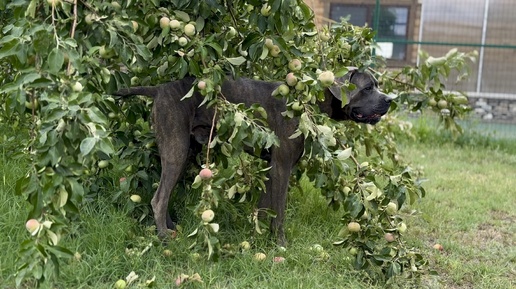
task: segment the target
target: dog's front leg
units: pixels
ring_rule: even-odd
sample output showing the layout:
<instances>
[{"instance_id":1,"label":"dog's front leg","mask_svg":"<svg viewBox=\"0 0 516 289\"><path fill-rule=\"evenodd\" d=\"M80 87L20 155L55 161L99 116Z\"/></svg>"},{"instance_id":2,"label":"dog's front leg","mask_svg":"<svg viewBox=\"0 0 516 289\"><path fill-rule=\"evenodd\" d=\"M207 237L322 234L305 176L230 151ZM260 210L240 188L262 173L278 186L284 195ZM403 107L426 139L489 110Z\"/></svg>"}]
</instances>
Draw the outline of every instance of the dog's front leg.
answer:
<instances>
[{"instance_id":1,"label":"dog's front leg","mask_svg":"<svg viewBox=\"0 0 516 289\"><path fill-rule=\"evenodd\" d=\"M271 220L271 225L270 229L274 236L276 236L278 245L285 246L287 242L284 231L284 223L288 192L289 180L294 162L291 158L292 154L285 154L281 155L282 151L276 149L272 154L270 163L271 169L269 172L269 179L266 184L266 192L260 197L259 208L269 208L275 211L276 217ZM295 150L290 153L296 153Z\"/></svg>"}]
</instances>

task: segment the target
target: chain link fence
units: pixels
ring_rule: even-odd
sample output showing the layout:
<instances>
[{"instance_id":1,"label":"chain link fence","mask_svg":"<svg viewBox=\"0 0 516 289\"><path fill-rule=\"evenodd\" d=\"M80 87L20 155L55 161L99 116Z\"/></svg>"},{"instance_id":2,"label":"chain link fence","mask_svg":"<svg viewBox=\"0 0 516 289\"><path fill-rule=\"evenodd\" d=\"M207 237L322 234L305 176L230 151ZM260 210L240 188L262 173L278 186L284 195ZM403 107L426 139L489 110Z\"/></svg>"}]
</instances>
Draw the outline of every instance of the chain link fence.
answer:
<instances>
[{"instance_id":1,"label":"chain link fence","mask_svg":"<svg viewBox=\"0 0 516 289\"><path fill-rule=\"evenodd\" d=\"M328 21L338 21L345 16L351 24L360 26L369 25L377 32L378 53L387 58L387 65L392 68L407 65L417 65L419 61L419 51L423 50L434 56L441 56L454 47L465 52L475 50L479 53L477 62L471 65L471 73L469 79L458 84L451 81L447 84L447 89L462 91L469 96L473 110L470 122L477 123L481 130L487 129L504 137L516 138L516 0L463 0L459 1L437 0L307 0L314 10L318 18Z\"/></svg>"}]
</instances>

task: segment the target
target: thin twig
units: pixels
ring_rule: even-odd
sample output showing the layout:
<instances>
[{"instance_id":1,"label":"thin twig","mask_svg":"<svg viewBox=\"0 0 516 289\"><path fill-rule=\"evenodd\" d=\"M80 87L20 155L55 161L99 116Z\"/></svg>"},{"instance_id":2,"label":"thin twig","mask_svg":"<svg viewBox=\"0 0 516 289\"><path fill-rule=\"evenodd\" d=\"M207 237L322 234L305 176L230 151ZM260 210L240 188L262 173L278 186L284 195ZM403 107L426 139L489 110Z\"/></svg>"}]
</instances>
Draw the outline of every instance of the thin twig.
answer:
<instances>
[{"instance_id":1,"label":"thin twig","mask_svg":"<svg viewBox=\"0 0 516 289\"><path fill-rule=\"evenodd\" d=\"M217 112L217 106L215 106L215 110L210 131L209 139L207 147L206 165L206 168L210 167L209 166L209 157L210 149L213 133L215 127L215 123Z\"/></svg>"},{"instance_id":2,"label":"thin twig","mask_svg":"<svg viewBox=\"0 0 516 289\"><path fill-rule=\"evenodd\" d=\"M74 17L72 25L70 34L72 39L74 38L77 24L77 0L74 0ZM71 61L69 58L68 63L67 70L67 74L70 75L71 69Z\"/></svg>"}]
</instances>

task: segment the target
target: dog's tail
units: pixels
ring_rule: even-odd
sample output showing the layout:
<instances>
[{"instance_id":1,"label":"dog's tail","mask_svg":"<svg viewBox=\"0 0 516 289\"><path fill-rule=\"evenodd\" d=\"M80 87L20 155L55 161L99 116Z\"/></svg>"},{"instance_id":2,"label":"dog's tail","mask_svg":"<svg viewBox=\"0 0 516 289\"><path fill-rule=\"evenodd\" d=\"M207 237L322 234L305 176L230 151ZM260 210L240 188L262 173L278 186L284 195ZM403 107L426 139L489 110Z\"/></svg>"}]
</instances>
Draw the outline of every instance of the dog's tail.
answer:
<instances>
[{"instance_id":1,"label":"dog's tail","mask_svg":"<svg viewBox=\"0 0 516 289\"><path fill-rule=\"evenodd\" d=\"M154 98L158 95L158 88L154 86L141 86L137 87L133 87L131 88L122 89L113 93L113 95L117 96L128 97L126 96L142 95Z\"/></svg>"}]
</instances>

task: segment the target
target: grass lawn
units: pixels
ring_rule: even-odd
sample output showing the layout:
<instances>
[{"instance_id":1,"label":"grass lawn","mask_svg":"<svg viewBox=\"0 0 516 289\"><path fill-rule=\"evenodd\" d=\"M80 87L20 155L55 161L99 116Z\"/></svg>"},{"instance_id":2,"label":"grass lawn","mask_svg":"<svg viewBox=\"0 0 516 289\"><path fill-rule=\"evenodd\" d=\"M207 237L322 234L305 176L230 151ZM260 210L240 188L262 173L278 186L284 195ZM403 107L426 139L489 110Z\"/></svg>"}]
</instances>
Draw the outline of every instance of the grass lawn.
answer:
<instances>
[{"instance_id":1,"label":"grass lawn","mask_svg":"<svg viewBox=\"0 0 516 289\"><path fill-rule=\"evenodd\" d=\"M132 270L139 275L138 283L155 277L155 288L173 288L177 277L181 274L193 275L198 272L203 282L185 283L184 288L385 288L369 283L364 273L351 270L351 256L344 250L332 246L340 227L339 220L340 213L329 210L318 192L293 190L290 199L287 221L287 233L290 243L284 253L262 237L256 238L250 250L241 253L236 248L234 256L225 256L218 262L205 261L189 251L190 241L186 239L189 224L183 222L184 232L164 247L152 246L141 257L126 255L126 247L141 253L155 238L154 232L109 203L109 193L84 207L81 218L74 223L71 236L63 241L65 246L81 254L81 258L63 265L61 279L45 284L42 288L112 288L116 280L125 278ZM407 160L415 166L422 166L429 181L425 184L428 196L411 207L403 209L408 226L407 241L421 250L430 263L430 268L438 272L438 276L425 276L418 285L404 280L394 280L393 288L516 288L516 154L495 149L491 146L457 145L427 141L402 144L400 148ZM13 157L11 151L20 146L5 140L0 146L0 245L0 288L14 288L15 259L19 244L28 234L24 227L27 211L26 202L13 194L15 180L26 172L24 160ZM241 229L232 231L229 220L221 229L235 245L244 240L248 233ZM321 244L329 258L320 258L320 254L309 249L315 244ZM263 252L268 256L264 262L253 261L253 254ZM272 263L273 256L285 256L286 262ZM171 256L163 256L164 249L172 250ZM432 247L436 244L442 244L442 252ZM24 288L32 288L33 284L27 283ZM408 214L413 210L418 211L414 216Z\"/></svg>"}]
</instances>

